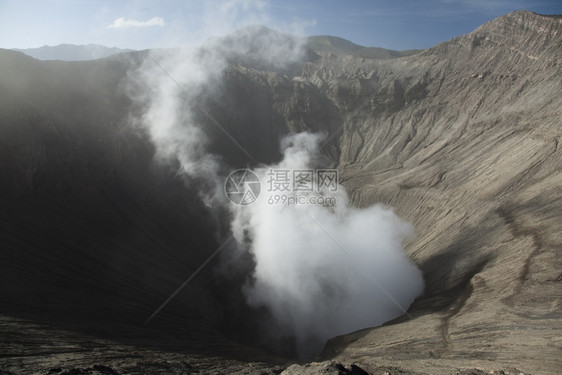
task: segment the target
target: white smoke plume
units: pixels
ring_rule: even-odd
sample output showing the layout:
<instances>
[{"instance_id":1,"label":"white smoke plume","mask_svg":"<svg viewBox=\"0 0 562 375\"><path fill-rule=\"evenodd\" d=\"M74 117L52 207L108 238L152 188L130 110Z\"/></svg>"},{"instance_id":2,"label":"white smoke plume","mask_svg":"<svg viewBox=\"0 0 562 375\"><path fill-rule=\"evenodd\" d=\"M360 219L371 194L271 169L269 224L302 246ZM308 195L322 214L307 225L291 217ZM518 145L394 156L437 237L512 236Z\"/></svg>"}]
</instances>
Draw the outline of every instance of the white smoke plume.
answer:
<instances>
[{"instance_id":1,"label":"white smoke plume","mask_svg":"<svg viewBox=\"0 0 562 375\"><path fill-rule=\"evenodd\" d=\"M175 50L157 50L149 51L149 55L138 70L132 74L132 81L142 83L143 98L135 98L145 104L145 111L139 124L145 129L156 147L156 157L162 161L177 161L179 165L179 174L211 182L210 186L219 187L220 160L215 156L208 153L206 149L209 142L201 126L195 119L195 113L198 104L196 98L203 86L218 77L226 65L224 58L208 55L203 60L200 49L188 48ZM206 199L212 199L219 197L218 191L205 192Z\"/></svg>"},{"instance_id":2,"label":"white smoke plume","mask_svg":"<svg viewBox=\"0 0 562 375\"><path fill-rule=\"evenodd\" d=\"M269 204L265 193L252 206L231 206L232 219L231 228L241 250L250 252L255 260L255 269L243 291L250 306L267 308L273 317L266 332L273 338L294 337L301 356L316 354L329 337L382 323L401 314L424 288L421 273L406 256L402 247L403 241L413 235L413 227L398 218L390 209L380 206L361 209L351 207L343 187L338 185L336 205L329 207L317 204L288 206ZM266 69L278 69L299 60L302 54L300 39L287 37L258 27L248 27L222 38L213 38L203 47L193 47L176 50L151 51L143 64L131 77L135 84L135 99L146 106L139 122L154 143L159 160L171 160L179 165L179 173L187 178L205 181L205 190L200 194L212 211L219 205L223 210L227 205L223 189L226 166L221 158L208 152L207 147L212 140L206 138L204 126L212 126L212 120L200 125L201 105L196 99L203 90L220 90L221 73L232 63L248 64ZM255 169L264 184L267 180L267 173L270 168L290 170L317 167L320 136L305 133L292 136L283 141L284 158L279 164ZM264 3L245 0L225 2L226 16L251 9L254 18L258 18ZM225 29L220 18L215 21Z\"/></svg>"},{"instance_id":3,"label":"white smoke plume","mask_svg":"<svg viewBox=\"0 0 562 375\"><path fill-rule=\"evenodd\" d=\"M244 64L266 69L280 69L301 59L304 51L302 39L291 35L273 31L253 23L270 19L264 12L265 3L258 0L229 0L206 5L211 15L205 16L207 37L200 35L202 43L184 42L185 47L174 49L151 50L139 69L129 74L134 99L145 106L144 114L138 123L145 129L156 146L158 160L179 162L180 168L179 173L190 178L205 180L212 189L204 192L204 197L211 205L213 200L223 200L221 167L223 166L218 157L207 152L207 147L209 143L201 124L196 121L195 115L213 117L198 99L201 90L219 89L221 76L228 64ZM226 36L217 36L217 30L228 32ZM208 123L223 127L211 118Z\"/></svg>"},{"instance_id":4,"label":"white smoke plume","mask_svg":"<svg viewBox=\"0 0 562 375\"><path fill-rule=\"evenodd\" d=\"M344 187L338 186L337 192L321 190L319 194L309 193L300 204L275 204L271 196L274 192L263 192L255 203L245 206L233 206L234 218L231 228L238 242L254 255L256 265L252 280L245 289L249 304L257 307L265 306L273 316L269 332L274 338L295 337L299 354L305 358L318 354L326 339L363 328L375 326L400 315L423 290L423 275L408 258L403 250L402 243L413 236L413 227L396 216L391 209L378 205L363 209L350 207ZM284 140L284 158L279 164L254 170L266 187L271 170L289 171L310 169L317 158L320 136L301 132ZM338 201L335 205L305 204L314 195L326 198L331 195Z\"/></svg>"}]
</instances>

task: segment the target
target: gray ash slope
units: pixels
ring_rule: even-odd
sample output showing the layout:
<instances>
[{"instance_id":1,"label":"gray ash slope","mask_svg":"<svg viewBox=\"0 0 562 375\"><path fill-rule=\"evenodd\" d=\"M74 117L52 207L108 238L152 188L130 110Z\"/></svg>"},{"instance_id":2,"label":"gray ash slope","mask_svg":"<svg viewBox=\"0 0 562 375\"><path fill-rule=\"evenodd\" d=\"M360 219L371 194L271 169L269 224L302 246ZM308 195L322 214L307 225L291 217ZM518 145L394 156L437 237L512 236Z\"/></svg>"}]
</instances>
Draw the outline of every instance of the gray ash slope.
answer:
<instances>
[{"instance_id":1,"label":"gray ash slope","mask_svg":"<svg viewBox=\"0 0 562 375\"><path fill-rule=\"evenodd\" d=\"M411 56L394 59L374 59L319 50L307 53L306 61L283 71L265 71L262 67L234 64L225 71L222 97L205 97L207 107L246 149L266 163L279 157L276 145L281 135L304 130L323 130L334 136L324 151L334 160L354 204L360 207L383 201L415 225L418 236L407 251L424 272L426 291L409 309L410 318L402 317L379 328L367 329L330 340L322 355L375 372L386 366L419 373L451 373L462 367L489 370L515 367L527 373L554 373L560 371L561 329L562 167L559 143L562 130L562 18L518 11L494 20L470 33ZM216 223L199 203L194 189L186 188L171 168L152 162L154 150L140 130L129 126L129 115L138 110L127 97L122 81L144 56L137 52L92 62L40 62L13 52L0 50L0 87L0 187L1 305L3 316L0 368L17 373L25 370L44 371L65 365L86 369L102 362L121 373L181 373L199 367L202 373L221 370L234 373L252 359L255 372L278 372L277 360L225 338L233 326L247 327L241 306L218 293L211 269L188 286L149 328L141 328L143 320L214 250ZM212 149L236 166L245 158L219 134L212 134Z\"/></svg>"},{"instance_id":2,"label":"gray ash slope","mask_svg":"<svg viewBox=\"0 0 562 375\"><path fill-rule=\"evenodd\" d=\"M411 319L404 319L384 327L335 339L328 346L324 355L371 359L381 363L403 363L405 367L432 372L453 367L474 366L492 369L501 364L514 365L533 373L559 372L562 364L556 354L560 352L561 244L562 203L560 137L562 130L562 83L561 76L562 18L515 12L487 23L475 31L393 64L375 63L373 69L349 65L351 72L374 72L372 78L366 80L360 76L347 84L355 99L366 98L363 120L356 117L342 133L340 167L357 206L381 201L395 207L398 213L414 223L419 237L408 252L424 271L427 293L410 308ZM364 87L373 88L367 96L362 93Z\"/></svg>"}]
</instances>

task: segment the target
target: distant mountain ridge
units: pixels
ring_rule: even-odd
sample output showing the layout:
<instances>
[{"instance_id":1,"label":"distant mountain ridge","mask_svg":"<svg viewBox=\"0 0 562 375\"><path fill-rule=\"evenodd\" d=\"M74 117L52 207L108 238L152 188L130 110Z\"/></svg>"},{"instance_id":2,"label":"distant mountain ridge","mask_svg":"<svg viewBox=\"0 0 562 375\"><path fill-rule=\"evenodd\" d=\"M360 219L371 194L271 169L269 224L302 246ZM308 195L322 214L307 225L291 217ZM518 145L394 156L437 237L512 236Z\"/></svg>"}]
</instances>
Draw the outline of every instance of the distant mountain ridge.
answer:
<instances>
[{"instance_id":1,"label":"distant mountain ridge","mask_svg":"<svg viewBox=\"0 0 562 375\"><path fill-rule=\"evenodd\" d=\"M304 38L305 44L309 49L314 51L331 53L336 56L350 55L367 58L389 59L413 55L423 51L415 49L401 51L375 47L367 47L356 44L348 40L339 37L324 35L319 36L312 36ZM83 61L100 59L121 53L135 51L131 49L124 49L113 47L108 47L97 44L80 45L68 44L61 44L56 46L44 46L36 48L22 49L13 48L12 50L23 53L39 60Z\"/></svg>"},{"instance_id":2,"label":"distant mountain ridge","mask_svg":"<svg viewBox=\"0 0 562 375\"><path fill-rule=\"evenodd\" d=\"M122 49L114 47L108 47L96 44L81 45L65 44L61 44L56 46L44 46L36 48L22 49L12 49L14 50L35 58L41 60L81 61L94 60L111 56L120 53L134 51L130 49Z\"/></svg>"},{"instance_id":3,"label":"distant mountain ridge","mask_svg":"<svg viewBox=\"0 0 562 375\"><path fill-rule=\"evenodd\" d=\"M361 46L340 37L329 36L323 35L325 36L312 36L306 38L306 44L311 50L319 51L330 52L337 56L346 55L352 55L360 57L369 58L387 59L407 56L416 54L422 51L416 49L400 51L387 49L378 47L369 47Z\"/></svg>"}]
</instances>

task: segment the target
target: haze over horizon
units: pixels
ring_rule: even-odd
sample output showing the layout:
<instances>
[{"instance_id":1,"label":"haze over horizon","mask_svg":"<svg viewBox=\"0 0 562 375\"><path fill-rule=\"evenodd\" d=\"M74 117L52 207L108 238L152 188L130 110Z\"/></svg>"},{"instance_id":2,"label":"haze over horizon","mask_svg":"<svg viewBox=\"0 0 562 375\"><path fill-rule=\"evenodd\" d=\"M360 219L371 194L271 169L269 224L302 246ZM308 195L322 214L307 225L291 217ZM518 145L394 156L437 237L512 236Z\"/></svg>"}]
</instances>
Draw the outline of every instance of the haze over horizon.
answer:
<instances>
[{"instance_id":1,"label":"haze over horizon","mask_svg":"<svg viewBox=\"0 0 562 375\"><path fill-rule=\"evenodd\" d=\"M201 2L172 0L156 3L145 0L136 1L130 0L116 3L105 0L38 0L26 1L2 0L0 4L0 48L33 48L63 44L99 44L111 47L138 49L173 47L196 44L209 37L222 35L249 24L261 24L270 28L303 36L328 35L342 37L362 46L373 46L398 50L427 48L446 40L472 31L485 22L512 11L523 9L542 14L561 14L562 10L559 1L549 0L484 1L450 0L404 1L398 4L391 2L362 0L347 4L331 1L313 1L305 3L291 0L282 3L262 0L228 0L212 2Z\"/></svg>"}]
</instances>

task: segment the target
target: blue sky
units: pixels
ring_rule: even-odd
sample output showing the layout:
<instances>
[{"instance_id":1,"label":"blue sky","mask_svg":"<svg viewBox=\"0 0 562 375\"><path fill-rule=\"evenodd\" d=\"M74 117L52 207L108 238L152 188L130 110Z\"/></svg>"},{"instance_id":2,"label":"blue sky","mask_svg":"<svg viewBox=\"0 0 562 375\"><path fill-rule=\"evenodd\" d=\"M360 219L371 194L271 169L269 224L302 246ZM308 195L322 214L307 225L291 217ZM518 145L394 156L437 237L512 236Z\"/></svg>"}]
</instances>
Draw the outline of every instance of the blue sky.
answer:
<instances>
[{"instance_id":1,"label":"blue sky","mask_svg":"<svg viewBox=\"0 0 562 375\"><path fill-rule=\"evenodd\" d=\"M353 0L344 1L268 0L219 0L215 1L171 0L152 1L144 0L0 0L0 48L27 48L65 43L80 44L94 43L125 48L139 49L196 44L208 37L224 34L247 24L260 23L275 29L303 35L336 35L366 46L376 46L394 49L426 48L456 36L470 32L480 25L496 17L514 10L525 9L544 14L562 14L562 0L432 0L421 1Z\"/></svg>"}]
</instances>

